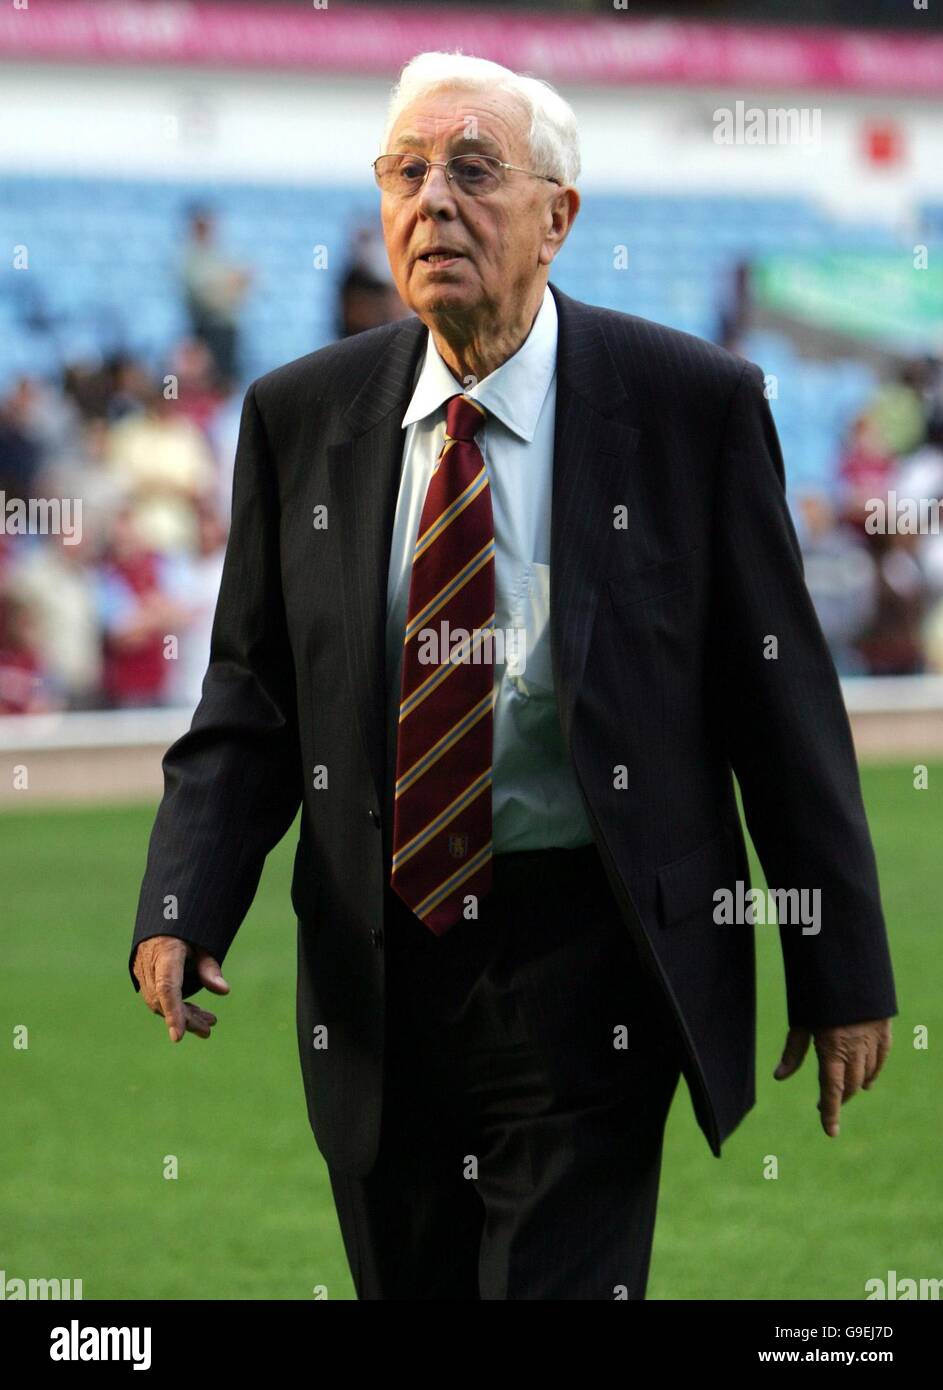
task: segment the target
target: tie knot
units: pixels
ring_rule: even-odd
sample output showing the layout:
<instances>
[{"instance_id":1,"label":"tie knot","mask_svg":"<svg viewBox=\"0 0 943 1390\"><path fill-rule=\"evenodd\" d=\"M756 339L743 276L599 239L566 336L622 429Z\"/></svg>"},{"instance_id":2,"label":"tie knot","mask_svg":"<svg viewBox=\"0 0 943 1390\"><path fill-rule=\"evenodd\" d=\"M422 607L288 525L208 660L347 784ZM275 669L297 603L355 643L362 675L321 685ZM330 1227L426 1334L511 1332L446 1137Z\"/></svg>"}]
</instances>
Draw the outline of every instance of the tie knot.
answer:
<instances>
[{"instance_id":1,"label":"tie knot","mask_svg":"<svg viewBox=\"0 0 943 1390\"><path fill-rule=\"evenodd\" d=\"M446 428L447 436L455 440L472 441L477 431L484 422L485 412L483 407L466 395L460 394L450 398L447 405Z\"/></svg>"}]
</instances>

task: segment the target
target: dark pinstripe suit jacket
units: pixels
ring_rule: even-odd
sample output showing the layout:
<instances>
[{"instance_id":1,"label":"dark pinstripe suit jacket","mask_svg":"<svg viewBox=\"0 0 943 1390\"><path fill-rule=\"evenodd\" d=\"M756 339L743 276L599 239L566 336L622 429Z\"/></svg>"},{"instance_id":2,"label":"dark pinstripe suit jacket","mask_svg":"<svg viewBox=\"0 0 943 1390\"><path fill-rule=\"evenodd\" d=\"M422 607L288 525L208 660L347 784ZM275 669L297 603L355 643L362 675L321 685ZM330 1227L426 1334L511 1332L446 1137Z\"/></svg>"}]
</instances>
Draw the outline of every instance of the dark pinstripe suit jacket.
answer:
<instances>
[{"instance_id":1,"label":"dark pinstripe suit jacket","mask_svg":"<svg viewBox=\"0 0 943 1390\"><path fill-rule=\"evenodd\" d=\"M800 552L785 500L783 461L758 367L699 339L645 320L578 302L551 285L560 318L551 543L551 650L561 726L599 850L627 925L675 1011L685 1044L685 1073L699 1122L714 1153L755 1102L755 927L714 923L714 890L750 883L731 774L740 784L748 826L771 886L821 890L822 931L780 927L790 1022L814 1026L892 1016L897 1008L875 863L839 683L805 586ZM232 523L203 694L189 729L164 755L165 790L152 833L132 944L162 932L190 939L223 960L255 893L265 857L303 808L291 890L298 923L297 1034L310 1120L327 1161L356 1175L368 1172L375 1154L381 1105L384 983L383 892L392 820L385 755L384 648L387 572L402 452L401 426L427 329L414 318L340 341L259 378L245 395L235 469ZM312 1028L327 1024L329 1047L312 1048ZM327 528L313 525L317 507L327 507ZM314 771L326 767L329 785L316 789ZM170 894L178 916L164 919Z\"/></svg>"}]
</instances>

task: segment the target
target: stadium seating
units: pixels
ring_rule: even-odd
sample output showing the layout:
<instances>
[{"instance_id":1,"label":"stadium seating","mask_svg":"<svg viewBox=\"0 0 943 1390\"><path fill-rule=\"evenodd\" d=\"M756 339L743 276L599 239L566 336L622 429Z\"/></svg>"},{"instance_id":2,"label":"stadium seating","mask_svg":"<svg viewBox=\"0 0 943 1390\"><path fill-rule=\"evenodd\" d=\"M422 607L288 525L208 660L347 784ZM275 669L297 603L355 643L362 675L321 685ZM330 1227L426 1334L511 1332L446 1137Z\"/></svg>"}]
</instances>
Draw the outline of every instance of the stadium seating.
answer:
<instances>
[{"instance_id":1,"label":"stadium seating","mask_svg":"<svg viewBox=\"0 0 943 1390\"><path fill-rule=\"evenodd\" d=\"M29 248L29 271L0 270L0 391L18 372L53 373L67 360L123 349L142 356L155 369L186 327L177 274L186 210L197 196L192 184L82 178L7 176L0 207L3 243ZM589 192L553 278L570 294L671 324L704 337L716 337L724 291L735 264L764 254L804 250L876 250L895 245L890 229L833 222L817 207L796 198L613 195ZM377 218L373 188L257 186L222 183L199 189L199 197L218 212L222 242L233 258L254 268L255 280L243 320L243 361L245 381L333 339L336 287L355 228ZM825 483L834 471L835 440L873 390L874 373L854 361L814 362L798 358L786 337L765 331L748 335L742 350L790 387L772 401L787 458L791 485ZM314 246L328 248L327 268L313 268ZM618 247L628 251L626 269L614 268ZM928 219L943 222L940 209L927 209Z\"/></svg>"}]
</instances>

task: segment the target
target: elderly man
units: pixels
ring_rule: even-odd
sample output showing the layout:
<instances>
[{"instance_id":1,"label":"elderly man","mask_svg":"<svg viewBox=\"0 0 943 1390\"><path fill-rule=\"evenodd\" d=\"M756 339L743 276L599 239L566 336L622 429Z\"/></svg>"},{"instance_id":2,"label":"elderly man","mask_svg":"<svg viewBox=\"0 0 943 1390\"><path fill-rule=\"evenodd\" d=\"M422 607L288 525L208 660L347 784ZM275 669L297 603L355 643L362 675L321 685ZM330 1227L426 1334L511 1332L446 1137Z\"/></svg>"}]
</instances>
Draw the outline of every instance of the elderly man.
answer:
<instances>
[{"instance_id":1,"label":"elderly man","mask_svg":"<svg viewBox=\"0 0 943 1390\"><path fill-rule=\"evenodd\" d=\"M174 1039L208 1035L216 1017L187 999L200 987L227 992L219 967L253 898L265 856L303 808L291 895L298 919L298 1040L311 1124L327 1164L358 1297L369 1299L641 1299L646 1291L665 1119L682 1073L713 1154L754 1104L754 913L732 773L740 780L750 830L779 901L790 1028L777 1076L794 1073L814 1038L824 1131L837 1135L841 1103L871 1084L885 1059L896 1002L874 860L841 691L811 604L784 495L783 466L759 368L702 340L565 296L547 277L579 209L577 132L571 109L545 84L472 57L423 53L403 70L375 169L396 288L416 317L351 337L260 378L246 393L234 477L233 520L203 693L190 730L165 755L166 790L153 832L132 949L133 978ZM818 904L790 921L791 902Z\"/></svg>"}]
</instances>

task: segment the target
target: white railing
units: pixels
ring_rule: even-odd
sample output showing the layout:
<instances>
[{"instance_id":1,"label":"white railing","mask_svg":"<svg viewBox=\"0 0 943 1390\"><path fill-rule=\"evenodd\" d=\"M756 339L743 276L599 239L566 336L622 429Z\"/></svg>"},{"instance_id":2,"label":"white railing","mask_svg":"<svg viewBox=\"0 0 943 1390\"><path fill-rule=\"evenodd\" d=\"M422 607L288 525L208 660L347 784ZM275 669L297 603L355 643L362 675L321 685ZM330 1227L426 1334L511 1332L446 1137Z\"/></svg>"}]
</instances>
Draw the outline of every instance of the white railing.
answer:
<instances>
[{"instance_id":1,"label":"white railing","mask_svg":"<svg viewBox=\"0 0 943 1390\"><path fill-rule=\"evenodd\" d=\"M100 749L157 746L166 747L189 728L193 711L189 709L157 708L79 712L68 712L0 717L0 752L23 752L62 749Z\"/></svg>"},{"instance_id":2,"label":"white railing","mask_svg":"<svg viewBox=\"0 0 943 1390\"><path fill-rule=\"evenodd\" d=\"M0 717L0 752L22 752L61 749L108 749L135 747L167 747L190 726L193 711L188 708L156 708L152 709L58 713ZM846 705L851 715L928 713L937 712L943 715L943 674L906 677L850 677L841 682Z\"/></svg>"}]
</instances>

